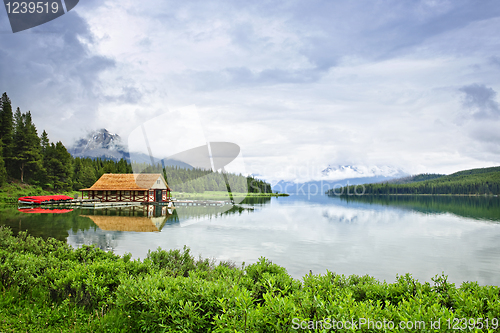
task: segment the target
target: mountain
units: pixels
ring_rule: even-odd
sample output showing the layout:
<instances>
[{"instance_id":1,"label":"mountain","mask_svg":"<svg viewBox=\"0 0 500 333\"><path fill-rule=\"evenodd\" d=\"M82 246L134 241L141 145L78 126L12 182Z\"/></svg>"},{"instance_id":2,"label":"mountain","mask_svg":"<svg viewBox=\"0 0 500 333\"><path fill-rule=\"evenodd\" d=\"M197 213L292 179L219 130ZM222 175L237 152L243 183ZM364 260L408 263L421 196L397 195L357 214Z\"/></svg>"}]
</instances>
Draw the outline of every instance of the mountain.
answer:
<instances>
[{"instance_id":1,"label":"mountain","mask_svg":"<svg viewBox=\"0 0 500 333\"><path fill-rule=\"evenodd\" d=\"M291 194L300 194L304 193L315 194L313 193L322 194L332 188L340 187L348 185L358 185L370 183L384 182L408 175L400 169L388 166L364 166L342 165L334 166L330 165L325 169L321 171L321 176L316 179L305 182L297 182L281 180L272 185L273 191Z\"/></svg>"},{"instance_id":2,"label":"mountain","mask_svg":"<svg viewBox=\"0 0 500 333\"><path fill-rule=\"evenodd\" d=\"M371 177L350 178L334 180L314 180L306 182L294 182L281 180L278 182L272 185L273 192L277 191L281 193L296 194L308 194L306 193L315 194L323 194L330 189L340 187L352 185L358 185L371 183L383 182L393 178L381 176L377 176Z\"/></svg>"},{"instance_id":3,"label":"mountain","mask_svg":"<svg viewBox=\"0 0 500 333\"><path fill-rule=\"evenodd\" d=\"M151 158L149 155L142 153L136 153L130 154L127 148L122 142L121 137L117 134L112 134L105 128L90 132L87 136L76 141L74 145L70 148L68 150L73 157L88 157L93 159L97 158L113 160L117 161L123 158L130 162L151 164ZM176 166L188 169L192 169L193 167L186 163L172 159L163 159L163 166ZM154 157L153 158L154 163L161 163L161 159Z\"/></svg>"},{"instance_id":4,"label":"mountain","mask_svg":"<svg viewBox=\"0 0 500 333\"><path fill-rule=\"evenodd\" d=\"M389 179L403 177L408 175L402 170L394 167L388 166L361 166L343 165L333 166L329 165L327 168L322 171L322 175L323 179L334 180L339 180L351 178L363 178L380 177Z\"/></svg>"},{"instance_id":5,"label":"mountain","mask_svg":"<svg viewBox=\"0 0 500 333\"><path fill-rule=\"evenodd\" d=\"M84 157L108 159L115 160L119 160L122 158L129 160L130 157L123 144L119 135L110 133L107 129L101 129L89 133L87 136L76 141L74 145L67 150L75 157Z\"/></svg>"}]
</instances>

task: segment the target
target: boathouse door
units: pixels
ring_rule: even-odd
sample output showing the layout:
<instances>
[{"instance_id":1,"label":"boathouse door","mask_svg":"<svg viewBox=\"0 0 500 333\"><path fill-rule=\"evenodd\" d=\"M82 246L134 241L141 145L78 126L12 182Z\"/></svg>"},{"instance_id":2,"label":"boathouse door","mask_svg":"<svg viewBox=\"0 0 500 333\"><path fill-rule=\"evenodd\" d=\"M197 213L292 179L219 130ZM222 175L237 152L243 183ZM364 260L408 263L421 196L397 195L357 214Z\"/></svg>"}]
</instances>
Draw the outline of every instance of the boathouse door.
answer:
<instances>
[{"instance_id":1,"label":"boathouse door","mask_svg":"<svg viewBox=\"0 0 500 333\"><path fill-rule=\"evenodd\" d=\"M155 190L155 196L156 200L154 201L158 202L161 202L162 200L162 190Z\"/></svg>"}]
</instances>

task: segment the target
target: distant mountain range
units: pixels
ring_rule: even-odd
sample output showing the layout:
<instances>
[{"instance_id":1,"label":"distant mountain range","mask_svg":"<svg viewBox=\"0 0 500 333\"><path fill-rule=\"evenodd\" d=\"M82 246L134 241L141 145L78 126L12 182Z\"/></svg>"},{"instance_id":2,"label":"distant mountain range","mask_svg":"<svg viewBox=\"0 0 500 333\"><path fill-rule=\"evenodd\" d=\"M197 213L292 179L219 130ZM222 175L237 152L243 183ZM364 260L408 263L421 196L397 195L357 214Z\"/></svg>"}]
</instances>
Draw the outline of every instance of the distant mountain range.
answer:
<instances>
[{"instance_id":1,"label":"distant mountain range","mask_svg":"<svg viewBox=\"0 0 500 333\"><path fill-rule=\"evenodd\" d=\"M322 171L321 175L317 180L313 180L306 182L294 182L281 180L273 185L273 191L292 194L315 193L321 194L334 187L372 183L385 182L404 177L409 175L402 170L389 166L366 166L340 165L334 166L330 165Z\"/></svg>"},{"instance_id":2,"label":"distant mountain range","mask_svg":"<svg viewBox=\"0 0 500 333\"><path fill-rule=\"evenodd\" d=\"M329 165L327 168L322 171L322 175L323 179L332 181L337 180L360 178L381 178L398 178L403 177L409 175L402 170L394 167L388 166L363 166L343 165L333 166Z\"/></svg>"},{"instance_id":3,"label":"distant mountain range","mask_svg":"<svg viewBox=\"0 0 500 333\"><path fill-rule=\"evenodd\" d=\"M124 159L132 163L151 163L151 158L149 155L142 153L132 153L133 158L126 147L122 142L121 137L117 134L111 134L108 130L103 128L89 133L87 136L76 141L74 145L67 150L74 157L81 157L108 159L117 161L123 158ZM178 166L183 168L192 169L192 166L183 162L171 159L165 159L163 162L165 166ZM161 159L154 157L153 158L154 163L160 163Z\"/></svg>"}]
</instances>

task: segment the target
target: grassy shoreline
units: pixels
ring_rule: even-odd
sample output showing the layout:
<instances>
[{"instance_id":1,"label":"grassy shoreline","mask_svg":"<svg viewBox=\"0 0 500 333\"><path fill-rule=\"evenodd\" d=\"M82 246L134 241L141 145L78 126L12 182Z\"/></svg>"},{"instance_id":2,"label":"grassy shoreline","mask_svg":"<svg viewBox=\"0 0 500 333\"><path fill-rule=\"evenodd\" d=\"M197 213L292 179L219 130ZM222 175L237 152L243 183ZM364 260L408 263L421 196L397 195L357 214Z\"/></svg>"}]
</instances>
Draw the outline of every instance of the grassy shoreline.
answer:
<instances>
[{"instance_id":1,"label":"grassy shoreline","mask_svg":"<svg viewBox=\"0 0 500 333\"><path fill-rule=\"evenodd\" d=\"M409 275L397 276L394 283L381 282L369 276L343 276L331 272L321 275L308 274L300 280L293 279L283 268L262 257L252 265L238 267L230 262L217 262L192 256L188 248L167 251L159 249L150 253L143 261L133 260L129 254L119 256L88 245L75 250L64 242L33 237L23 232L14 237L8 228L0 227L0 331L91 332L288 332L305 331L295 324L325 321L324 319L360 322L364 320L393 322L396 328L390 331L401 332L409 330L397 328L403 322L424 323L426 332L456 332L446 325L462 318L482 318L483 327L487 318L492 332L496 330L500 316L500 288L496 286L480 286L474 282L464 282L459 288L448 282L445 275L435 276L432 283L421 283ZM356 332L378 332L382 330L363 325ZM430 322L441 322L441 330L429 329Z\"/></svg>"},{"instance_id":2,"label":"grassy shoreline","mask_svg":"<svg viewBox=\"0 0 500 333\"><path fill-rule=\"evenodd\" d=\"M13 204L18 202L18 197L29 196L46 195L63 194L73 197L81 192L77 191L53 191L45 190L37 186L29 185L16 182L11 183L5 184L0 188L0 203Z\"/></svg>"}]
</instances>

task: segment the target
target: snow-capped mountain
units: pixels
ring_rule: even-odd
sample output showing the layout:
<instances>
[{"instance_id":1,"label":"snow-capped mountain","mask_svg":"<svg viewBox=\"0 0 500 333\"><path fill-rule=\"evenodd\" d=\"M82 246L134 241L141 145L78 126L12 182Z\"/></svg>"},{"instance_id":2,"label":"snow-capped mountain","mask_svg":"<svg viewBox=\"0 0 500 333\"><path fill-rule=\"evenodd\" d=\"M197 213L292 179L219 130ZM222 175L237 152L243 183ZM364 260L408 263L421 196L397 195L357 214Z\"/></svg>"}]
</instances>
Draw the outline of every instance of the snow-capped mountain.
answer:
<instances>
[{"instance_id":1,"label":"snow-capped mountain","mask_svg":"<svg viewBox=\"0 0 500 333\"><path fill-rule=\"evenodd\" d=\"M322 171L320 175L308 181L289 181L283 180L271 182L273 190L291 194L299 194L303 193L322 194L330 188L349 185L358 185L362 184L383 182L398 178L403 177L408 175L403 170L389 166L363 166L341 165L334 166L330 165Z\"/></svg>"},{"instance_id":2,"label":"snow-capped mountain","mask_svg":"<svg viewBox=\"0 0 500 333\"><path fill-rule=\"evenodd\" d=\"M86 137L80 139L70 148L68 150L73 157L85 157L107 159L118 161L123 158L130 162L151 164L151 158L149 155L142 153L136 153L130 154L126 146L122 142L121 137L117 134L111 134L108 130L103 128L89 133ZM161 163L165 166L177 166L182 168L191 169L192 166L184 162L172 159L166 159L160 160L159 158L153 157L154 163Z\"/></svg>"},{"instance_id":3,"label":"snow-capped mountain","mask_svg":"<svg viewBox=\"0 0 500 333\"><path fill-rule=\"evenodd\" d=\"M68 151L75 157L86 157L118 160L122 158L129 159L129 155L121 141L120 135L111 133L105 128L91 132L84 138L79 139Z\"/></svg>"},{"instance_id":4,"label":"snow-capped mountain","mask_svg":"<svg viewBox=\"0 0 500 333\"><path fill-rule=\"evenodd\" d=\"M373 177L392 178L402 177L408 175L402 170L394 167L388 166L361 166L343 165L333 166L329 165L327 168L322 171L322 178L328 180L339 180L351 178L369 178Z\"/></svg>"}]
</instances>

